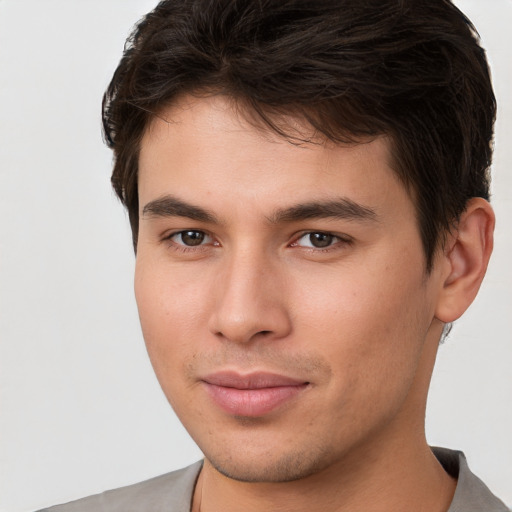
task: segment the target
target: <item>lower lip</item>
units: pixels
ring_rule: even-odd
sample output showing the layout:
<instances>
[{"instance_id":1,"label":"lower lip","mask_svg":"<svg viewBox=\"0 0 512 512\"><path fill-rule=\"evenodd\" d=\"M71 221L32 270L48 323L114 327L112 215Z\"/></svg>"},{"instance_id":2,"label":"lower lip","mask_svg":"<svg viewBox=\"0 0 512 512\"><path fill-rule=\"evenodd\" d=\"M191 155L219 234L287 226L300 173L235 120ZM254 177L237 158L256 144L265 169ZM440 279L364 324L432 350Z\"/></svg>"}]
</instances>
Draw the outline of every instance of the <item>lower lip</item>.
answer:
<instances>
[{"instance_id":1,"label":"lower lip","mask_svg":"<svg viewBox=\"0 0 512 512\"><path fill-rule=\"evenodd\" d=\"M249 389L240 389L215 385L205 382L205 386L208 393L215 403L222 409L232 415L248 417L255 417L262 416L272 411L282 405L290 401L306 388L308 384L271 387L267 388Z\"/></svg>"}]
</instances>

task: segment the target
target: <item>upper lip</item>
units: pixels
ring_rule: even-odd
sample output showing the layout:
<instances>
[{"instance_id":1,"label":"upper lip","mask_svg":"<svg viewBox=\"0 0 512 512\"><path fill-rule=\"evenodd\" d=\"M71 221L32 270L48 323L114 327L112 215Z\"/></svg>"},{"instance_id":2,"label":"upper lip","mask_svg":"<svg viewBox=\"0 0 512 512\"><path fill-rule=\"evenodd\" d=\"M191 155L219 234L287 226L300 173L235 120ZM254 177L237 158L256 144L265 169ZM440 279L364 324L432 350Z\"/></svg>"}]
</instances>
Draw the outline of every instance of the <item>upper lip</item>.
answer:
<instances>
[{"instance_id":1,"label":"upper lip","mask_svg":"<svg viewBox=\"0 0 512 512\"><path fill-rule=\"evenodd\" d=\"M302 380L282 375L266 372L256 372L245 374L238 373L234 371L220 371L208 375L200 379L207 383L218 386L240 389L259 389L275 387L290 386L298 386L307 384L309 382Z\"/></svg>"}]
</instances>

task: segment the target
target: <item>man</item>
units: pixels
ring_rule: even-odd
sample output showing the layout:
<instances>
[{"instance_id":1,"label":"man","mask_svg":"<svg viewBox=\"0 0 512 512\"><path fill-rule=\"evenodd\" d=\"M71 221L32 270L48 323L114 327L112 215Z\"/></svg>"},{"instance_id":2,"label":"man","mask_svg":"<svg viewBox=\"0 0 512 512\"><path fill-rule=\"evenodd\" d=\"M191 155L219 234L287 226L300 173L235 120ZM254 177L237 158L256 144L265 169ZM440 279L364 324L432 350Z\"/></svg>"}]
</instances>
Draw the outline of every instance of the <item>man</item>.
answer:
<instances>
[{"instance_id":1,"label":"man","mask_svg":"<svg viewBox=\"0 0 512 512\"><path fill-rule=\"evenodd\" d=\"M482 281L492 249L494 214L487 200L495 104L487 64L470 22L448 1L264 0L165 0L136 27L103 101L105 137L115 153L113 185L129 213L136 256L136 296L145 340L154 369L167 398L205 456L204 462L162 477L51 509L57 511L119 510L228 511L240 510L397 511L506 511L505 507L468 468L462 453L428 447L424 432L425 405L439 340L472 303Z\"/></svg>"}]
</instances>

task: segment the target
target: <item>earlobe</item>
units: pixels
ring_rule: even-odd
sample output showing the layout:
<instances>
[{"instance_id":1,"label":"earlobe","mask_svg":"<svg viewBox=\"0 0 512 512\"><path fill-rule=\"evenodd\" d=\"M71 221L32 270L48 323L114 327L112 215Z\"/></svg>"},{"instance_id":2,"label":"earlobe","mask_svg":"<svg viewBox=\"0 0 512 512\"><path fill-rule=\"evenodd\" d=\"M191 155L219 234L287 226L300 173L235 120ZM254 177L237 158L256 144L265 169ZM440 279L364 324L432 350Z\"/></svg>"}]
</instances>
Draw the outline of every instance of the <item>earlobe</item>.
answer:
<instances>
[{"instance_id":1,"label":"earlobe","mask_svg":"<svg viewBox=\"0 0 512 512\"><path fill-rule=\"evenodd\" d=\"M473 198L468 202L466 210L462 214L456 228L450 235L444 249L443 262L445 273L436 310L436 318L446 323L455 321L463 314L473 301L483 280L492 251L495 220L493 209L487 201L481 198Z\"/></svg>"}]
</instances>

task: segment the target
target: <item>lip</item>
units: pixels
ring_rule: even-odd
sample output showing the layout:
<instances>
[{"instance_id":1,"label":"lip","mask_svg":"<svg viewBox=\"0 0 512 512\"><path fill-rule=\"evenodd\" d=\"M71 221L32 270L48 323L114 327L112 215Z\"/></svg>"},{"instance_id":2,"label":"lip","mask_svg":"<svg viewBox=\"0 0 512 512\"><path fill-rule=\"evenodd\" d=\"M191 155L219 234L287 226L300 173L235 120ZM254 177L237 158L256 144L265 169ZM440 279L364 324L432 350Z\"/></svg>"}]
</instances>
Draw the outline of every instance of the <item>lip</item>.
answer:
<instances>
[{"instance_id":1,"label":"lip","mask_svg":"<svg viewBox=\"0 0 512 512\"><path fill-rule=\"evenodd\" d=\"M236 416L257 417L267 414L295 398L299 394L309 386L308 382L286 376L264 372L241 374L234 372L218 372L204 377L202 381L208 394L215 404L228 413Z\"/></svg>"}]
</instances>

